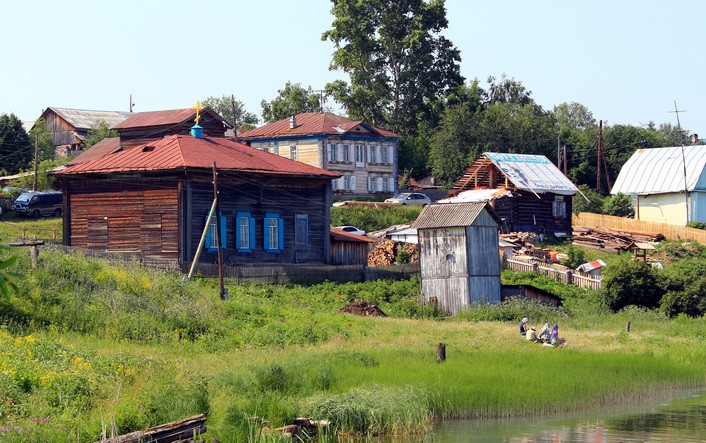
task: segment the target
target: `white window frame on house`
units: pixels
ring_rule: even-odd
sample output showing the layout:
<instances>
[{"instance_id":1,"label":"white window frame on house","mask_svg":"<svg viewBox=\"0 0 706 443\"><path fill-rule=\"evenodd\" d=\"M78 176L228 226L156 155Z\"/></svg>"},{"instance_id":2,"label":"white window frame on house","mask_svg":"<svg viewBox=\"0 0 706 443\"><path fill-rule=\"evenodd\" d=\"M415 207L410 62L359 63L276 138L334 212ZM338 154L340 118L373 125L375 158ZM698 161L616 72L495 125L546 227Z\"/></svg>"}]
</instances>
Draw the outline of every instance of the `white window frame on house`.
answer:
<instances>
[{"instance_id":1,"label":"white window frame on house","mask_svg":"<svg viewBox=\"0 0 706 443\"><path fill-rule=\"evenodd\" d=\"M355 147L355 161L356 167L364 167L365 165L365 146L361 144L356 144Z\"/></svg>"},{"instance_id":2,"label":"white window frame on house","mask_svg":"<svg viewBox=\"0 0 706 443\"><path fill-rule=\"evenodd\" d=\"M217 228L217 217L220 217L221 228L221 232L220 239L222 249L225 249L227 244L226 241L226 222L225 217L221 214L214 214L209 221L209 228L207 232L207 239L206 246L209 251L215 251L218 249L217 234L216 236ZM205 218L208 219L208 213Z\"/></svg>"},{"instance_id":3,"label":"white window frame on house","mask_svg":"<svg viewBox=\"0 0 706 443\"><path fill-rule=\"evenodd\" d=\"M350 182L351 176L349 175L344 175L343 178L343 184L344 182L343 188L344 190L349 191L350 189Z\"/></svg>"},{"instance_id":4,"label":"white window frame on house","mask_svg":"<svg viewBox=\"0 0 706 443\"><path fill-rule=\"evenodd\" d=\"M382 183L382 192L390 192L389 185L389 179L387 178L383 178Z\"/></svg>"},{"instance_id":5,"label":"white window frame on house","mask_svg":"<svg viewBox=\"0 0 706 443\"><path fill-rule=\"evenodd\" d=\"M368 162L369 164L373 164L376 163L375 152L375 146L373 145L368 145Z\"/></svg>"},{"instance_id":6,"label":"white window frame on house","mask_svg":"<svg viewBox=\"0 0 706 443\"><path fill-rule=\"evenodd\" d=\"M350 148L350 144L343 144L342 147L342 151L343 153L342 158L342 162L345 163L352 163Z\"/></svg>"},{"instance_id":7,"label":"white window frame on house","mask_svg":"<svg viewBox=\"0 0 706 443\"><path fill-rule=\"evenodd\" d=\"M275 253L280 252L284 249L283 228L283 219L281 218L279 213L267 212L263 223L264 237L264 247L267 252Z\"/></svg>"},{"instance_id":8,"label":"white window frame on house","mask_svg":"<svg viewBox=\"0 0 706 443\"><path fill-rule=\"evenodd\" d=\"M387 146L382 146L381 149L381 163L386 164L390 164L389 157L389 147Z\"/></svg>"},{"instance_id":9,"label":"white window frame on house","mask_svg":"<svg viewBox=\"0 0 706 443\"><path fill-rule=\"evenodd\" d=\"M553 217L559 219L564 219L567 217L566 210L566 202L563 196L555 196L555 199L552 203L552 207Z\"/></svg>"},{"instance_id":10,"label":"white window frame on house","mask_svg":"<svg viewBox=\"0 0 706 443\"><path fill-rule=\"evenodd\" d=\"M255 248L255 221L250 212L237 212L235 221L236 243L236 248L238 252L252 252Z\"/></svg>"},{"instance_id":11,"label":"white window frame on house","mask_svg":"<svg viewBox=\"0 0 706 443\"><path fill-rule=\"evenodd\" d=\"M379 145L375 147L375 155L377 165L382 163L381 152L381 148Z\"/></svg>"},{"instance_id":12,"label":"white window frame on house","mask_svg":"<svg viewBox=\"0 0 706 443\"><path fill-rule=\"evenodd\" d=\"M332 163L336 163L337 161L337 145L334 143L329 143L329 162Z\"/></svg>"},{"instance_id":13,"label":"white window frame on house","mask_svg":"<svg viewBox=\"0 0 706 443\"><path fill-rule=\"evenodd\" d=\"M369 176L368 179L368 191L371 192L377 192L377 188L376 190L377 184L377 178L375 177Z\"/></svg>"},{"instance_id":14,"label":"white window frame on house","mask_svg":"<svg viewBox=\"0 0 706 443\"><path fill-rule=\"evenodd\" d=\"M294 160L298 160L298 156L297 145L290 145L290 159Z\"/></svg>"}]
</instances>

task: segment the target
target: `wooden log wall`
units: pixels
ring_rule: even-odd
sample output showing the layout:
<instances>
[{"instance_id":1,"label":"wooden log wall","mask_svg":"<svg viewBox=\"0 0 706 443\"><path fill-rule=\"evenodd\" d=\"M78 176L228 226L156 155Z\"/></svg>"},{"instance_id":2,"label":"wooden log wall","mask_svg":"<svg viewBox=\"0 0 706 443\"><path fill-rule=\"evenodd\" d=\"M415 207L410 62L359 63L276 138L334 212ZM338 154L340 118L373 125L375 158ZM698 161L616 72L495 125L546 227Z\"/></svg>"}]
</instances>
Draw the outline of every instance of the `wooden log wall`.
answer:
<instances>
[{"instance_id":1,"label":"wooden log wall","mask_svg":"<svg viewBox=\"0 0 706 443\"><path fill-rule=\"evenodd\" d=\"M255 180L231 180L224 174L219 180L219 203L221 215L225 217L226 225L226 246L223 252L225 265L264 263L328 263L329 229L330 225L326 193L328 192L326 183L320 180ZM189 205L185 211L185 217L191 217L191 227L186 239L184 262L191 261L202 233L207 215L213 200L213 190L210 180L206 182L193 180L186 188L190 194ZM271 253L264 249L264 219L267 212L278 213L284 222L284 249L278 253ZM251 252L239 252L236 248L236 216L237 212L248 212L255 220L255 249ZM297 214L305 214L308 220L308 237L306 247L295 248L295 218ZM215 263L217 253L213 251L204 250L199 261L206 263Z\"/></svg>"},{"instance_id":2,"label":"wooden log wall","mask_svg":"<svg viewBox=\"0 0 706 443\"><path fill-rule=\"evenodd\" d=\"M91 182L75 182L70 185L66 216L69 224L68 235L65 241L67 245L86 249L112 252L138 254L147 257L174 259L178 257L179 224L178 220L179 208L177 181L152 181L145 183L126 181Z\"/></svg>"}]
</instances>

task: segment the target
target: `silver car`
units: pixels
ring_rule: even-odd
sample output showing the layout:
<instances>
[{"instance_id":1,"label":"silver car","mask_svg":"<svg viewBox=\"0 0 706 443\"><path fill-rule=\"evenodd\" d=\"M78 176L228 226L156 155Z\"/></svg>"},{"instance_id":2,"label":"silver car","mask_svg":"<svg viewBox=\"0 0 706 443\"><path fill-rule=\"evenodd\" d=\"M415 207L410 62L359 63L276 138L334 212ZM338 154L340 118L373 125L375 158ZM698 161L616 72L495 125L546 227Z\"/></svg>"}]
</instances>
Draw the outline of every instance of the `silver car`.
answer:
<instances>
[{"instance_id":1,"label":"silver car","mask_svg":"<svg viewBox=\"0 0 706 443\"><path fill-rule=\"evenodd\" d=\"M400 205L411 205L424 206L431 203L431 200L426 195L419 193L402 193L394 197L385 200L386 203L396 203Z\"/></svg>"}]
</instances>

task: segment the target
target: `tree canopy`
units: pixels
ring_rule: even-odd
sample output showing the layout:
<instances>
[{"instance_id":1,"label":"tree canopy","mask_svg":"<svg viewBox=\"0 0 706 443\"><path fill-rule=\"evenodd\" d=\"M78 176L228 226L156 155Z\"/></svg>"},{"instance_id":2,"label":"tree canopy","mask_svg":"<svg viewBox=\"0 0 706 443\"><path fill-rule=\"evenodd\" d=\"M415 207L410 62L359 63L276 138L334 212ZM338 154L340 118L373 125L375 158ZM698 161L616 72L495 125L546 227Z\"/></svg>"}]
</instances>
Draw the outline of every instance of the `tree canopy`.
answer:
<instances>
[{"instance_id":1,"label":"tree canopy","mask_svg":"<svg viewBox=\"0 0 706 443\"><path fill-rule=\"evenodd\" d=\"M120 135L116 130L111 129L109 124L105 121L99 120L94 125L88 132L88 136L84 142L83 145L84 150L89 148L102 140L106 138L117 137Z\"/></svg>"},{"instance_id":2,"label":"tree canopy","mask_svg":"<svg viewBox=\"0 0 706 443\"><path fill-rule=\"evenodd\" d=\"M9 174L13 174L28 166L32 162L34 155L34 147L29 136L23 127L20 119L13 114L1 114L0 119L0 168Z\"/></svg>"},{"instance_id":3,"label":"tree canopy","mask_svg":"<svg viewBox=\"0 0 706 443\"><path fill-rule=\"evenodd\" d=\"M293 84L288 81L285 85L284 89L279 90L277 97L270 101L262 100L261 104L263 120L268 123L290 117L299 113L312 112L322 112L322 106L320 96L314 92L310 86L305 89L298 83Z\"/></svg>"},{"instance_id":4,"label":"tree canopy","mask_svg":"<svg viewBox=\"0 0 706 443\"><path fill-rule=\"evenodd\" d=\"M233 106L235 109L235 121L238 126L245 124L246 125L256 125L259 121L258 117L253 113L245 111L244 102L234 99L232 96L226 95L219 97L210 96L201 101L202 105L207 106L214 110L217 113L227 122L231 125L234 125L233 110Z\"/></svg>"},{"instance_id":5,"label":"tree canopy","mask_svg":"<svg viewBox=\"0 0 706 443\"><path fill-rule=\"evenodd\" d=\"M331 29L323 33L322 39L332 41L336 48L329 69L341 69L350 76L350 83L340 80L327 84L326 91L342 104L352 118L364 120L374 125L384 127L405 136L416 132L418 120L433 120L434 102L440 100L451 89L464 83L459 69L460 53L441 33L448 25L444 0L332 0L334 20Z\"/></svg>"}]
</instances>

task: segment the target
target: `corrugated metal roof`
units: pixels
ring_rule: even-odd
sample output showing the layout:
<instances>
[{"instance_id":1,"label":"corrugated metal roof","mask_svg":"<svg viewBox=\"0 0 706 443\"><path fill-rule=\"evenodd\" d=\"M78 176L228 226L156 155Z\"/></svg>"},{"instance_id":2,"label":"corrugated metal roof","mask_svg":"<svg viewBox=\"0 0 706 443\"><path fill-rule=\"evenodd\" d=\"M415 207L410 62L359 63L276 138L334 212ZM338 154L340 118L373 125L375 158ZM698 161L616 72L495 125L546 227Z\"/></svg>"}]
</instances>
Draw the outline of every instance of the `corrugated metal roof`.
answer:
<instances>
[{"instance_id":1,"label":"corrugated metal roof","mask_svg":"<svg viewBox=\"0 0 706 443\"><path fill-rule=\"evenodd\" d=\"M120 137L110 137L102 140L92 146L70 161L67 165L73 165L101 158L120 149Z\"/></svg>"},{"instance_id":2,"label":"corrugated metal roof","mask_svg":"<svg viewBox=\"0 0 706 443\"><path fill-rule=\"evenodd\" d=\"M427 228L453 227L468 226L472 225L481 212L486 209L499 225L500 221L492 209L485 202L481 203L434 204L427 205L412 225L412 228L420 229Z\"/></svg>"},{"instance_id":3,"label":"corrugated metal roof","mask_svg":"<svg viewBox=\"0 0 706 443\"><path fill-rule=\"evenodd\" d=\"M496 188L494 189L475 189L464 191L455 196L439 200L435 203L453 203L476 202L486 202L494 199L513 195L510 190L503 188Z\"/></svg>"},{"instance_id":4,"label":"corrugated metal roof","mask_svg":"<svg viewBox=\"0 0 706 443\"><path fill-rule=\"evenodd\" d=\"M373 243L377 242L374 239L364 236L351 233L338 229L331 227L330 232L331 239L339 241L353 242L364 243Z\"/></svg>"},{"instance_id":5,"label":"corrugated metal roof","mask_svg":"<svg viewBox=\"0 0 706 443\"><path fill-rule=\"evenodd\" d=\"M127 150L112 153L100 158L72 165L56 174L61 175L145 171L160 171L190 168L211 168L216 160L218 169L263 174L336 178L339 174L255 149L233 141L221 138L199 138L183 135L174 135Z\"/></svg>"},{"instance_id":6,"label":"corrugated metal roof","mask_svg":"<svg viewBox=\"0 0 706 443\"><path fill-rule=\"evenodd\" d=\"M111 111L102 111L49 107L47 110L51 110L77 129L90 129L95 127L99 121L105 121L110 127L114 127L131 115L129 112ZM47 112L45 111L43 115Z\"/></svg>"},{"instance_id":7,"label":"corrugated metal roof","mask_svg":"<svg viewBox=\"0 0 706 443\"><path fill-rule=\"evenodd\" d=\"M634 193L642 195L678 192L683 192L686 187L689 191L693 191L706 166L706 145L692 145L683 147L684 157L686 161L686 186L684 179L684 162L682 158L682 147L671 147L644 149L637 149L623 166L611 191L612 194L622 193L630 195Z\"/></svg>"},{"instance_id":8,"label":"corrugated metal roof","mask_svg":"<svg viewBox=\"0 0 706 443\"><path fill-rule=\"evenodd\" d=\"M549 192L562 195L572 195L578 192L576 186L544 155L517 154L485 152L485 156L492 161L495 166L503 172L516 188L540 193Z\"/></svg>"},{"instance_id":9,"label":"corrugated metal roof","mask_svg":"<svg viewBox=\"0 0 706 443\"><path fill-rule=\"evenodd\" d=\"M144 127L171 125L178 124L195 118L197 112L192 108L186 108L182 109L151 111L130 114L130 117L114 127L117 130ZM208 107L206 107L199 113L203 115L209 115L225 124L226 126L231 127L222 118L219 114Z\"/></svg>"},{"instance_id":10,"label":"corrugated metal roof","mask_svg":"<svg viewBox=\"0 0 706 443\"><path fill-rule=\"evenodd\" d=\"M296 125L294 128L290 128L290 118L282 119L242 133L238 135L239 139L247 140L267 138L279 138L295 136L355 134L358 127L378 133L382 137L401 138L398 134L368 125L361 121L355 121L329 113L319 112L317 113L303 113L295 115Z\"/></svg>"}]
</instances>

